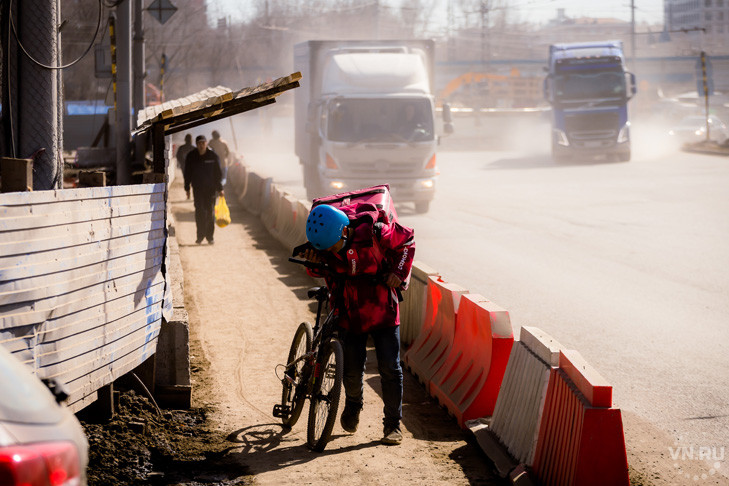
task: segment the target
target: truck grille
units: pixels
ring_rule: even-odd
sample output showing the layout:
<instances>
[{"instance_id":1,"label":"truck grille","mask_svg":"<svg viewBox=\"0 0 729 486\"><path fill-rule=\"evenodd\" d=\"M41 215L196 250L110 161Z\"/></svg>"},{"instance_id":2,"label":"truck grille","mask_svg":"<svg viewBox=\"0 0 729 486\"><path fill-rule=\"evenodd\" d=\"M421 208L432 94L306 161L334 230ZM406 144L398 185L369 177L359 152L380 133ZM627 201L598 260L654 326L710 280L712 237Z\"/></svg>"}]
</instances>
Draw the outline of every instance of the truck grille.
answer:
<instances>
[{"instance_id":1,"label":"truck grille","mask_svg":"<svg viewBox=\"0 0 729 486\"><path fill-rule=\"evenodd\" d=\"M340 167L345 171L354 174L370 175L374 173L385 174L393 176L401 175L406 176L421 172L424 166L420 160L416 161L396 162L381 160L363 161L354 162L340 161Z\"/></svg>"},{"instance_id":2,"label":"truck grille","mask_svg":"<svg viewBox=\"0 0 729 486\"><path fill-rule=\"evenodd\" d=\"M619 118L617 113L591 113L589 114L573 114L565 116L565 125L567 133L571 139L580 140L613 139L617 137Z\"/></svg>"}]
</instances>

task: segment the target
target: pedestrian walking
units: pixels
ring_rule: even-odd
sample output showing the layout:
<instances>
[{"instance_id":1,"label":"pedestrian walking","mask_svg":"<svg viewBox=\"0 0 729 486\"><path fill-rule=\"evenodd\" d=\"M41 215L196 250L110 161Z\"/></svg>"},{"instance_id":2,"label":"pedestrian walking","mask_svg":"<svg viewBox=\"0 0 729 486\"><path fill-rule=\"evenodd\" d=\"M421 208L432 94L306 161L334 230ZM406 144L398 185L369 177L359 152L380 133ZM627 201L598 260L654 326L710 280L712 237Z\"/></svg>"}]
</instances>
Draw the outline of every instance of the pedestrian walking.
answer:
<instances>
[{"instance_id":1,"label":"pedestrian walking","mask_svg":"<svg viewBox=\"0 0 729 486\"><path fill-rule=\"evenodd\" d=\"M214 130L212 133L212 138L209 143L209 147L217 154L220 160L222 175L222 184L225 185L227 178L227 172L231 157L230 151L227 142L221 138L219 131Z\"/></svg>"},{"instance_id":2,"label":"pedestrian walking","mask_svg":"<svg viewBox=\"0 0 729 486\"><path fill-rule=\"evenodd\" d=\"M186 134L184 139L185 143L179 147L176 153L176 157L178 164L184 175L185 166L185 162L187 155L196 148L192 143L192 134Z\"/></svg>"},{"instance_id":3,"label":"pedestrian walking","mask_svg":"<svg viewBox=\"0 0 729 486\"><path fill-rule=\"evenodd\" d=\"M201 244L203 239L207 239L210 244L214 244L214 208L217 195L223 197L222 176L219 157L216 153L208 148L206 137L199 134L196 138L196 150L191 151L186 158L184 176L184 188L186 192L187 199L190 199L190 187L193 191L197 234L196 244Z\"/></svg>"}]
</instances>

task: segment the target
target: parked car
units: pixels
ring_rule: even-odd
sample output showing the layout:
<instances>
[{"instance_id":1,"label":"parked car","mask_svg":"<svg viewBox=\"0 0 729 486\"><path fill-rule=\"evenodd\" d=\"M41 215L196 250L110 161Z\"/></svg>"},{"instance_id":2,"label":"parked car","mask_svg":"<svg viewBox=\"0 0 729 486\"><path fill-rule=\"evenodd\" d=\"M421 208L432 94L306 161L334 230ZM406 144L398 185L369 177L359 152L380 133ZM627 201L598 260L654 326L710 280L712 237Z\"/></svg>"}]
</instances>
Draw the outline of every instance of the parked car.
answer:
<instances>
[{"instance_id":1,"label":"parked car","mask_svg":"<svg viewBox=\"0 0 729 486\"><path fill-rule=\"evenodd\" d=\"M71 411L58 403L58 399L43 382L34 375L28 367L13 356L4 346L0 345L0 486L84 486L86 482L86 468L88 461L88 442L79 421ZM60 388L56 386L57 397L64 398Z\"/></svg>"},{"instance_id":2,"label":"parked car","mask_svg":"<svg viewBox=\"0 0 729 486\"><path fill-rule=\"evenodd\" d=\"M676 126L669 130L669 135L678 142L682 144L700 142L706 140L706 117L702 115L691 115L683 118ZM725 123L715 115L709 115L709 133L710 139L720 144L724 143L729 137L729 129Z\"/></svg>"}]
</instances>

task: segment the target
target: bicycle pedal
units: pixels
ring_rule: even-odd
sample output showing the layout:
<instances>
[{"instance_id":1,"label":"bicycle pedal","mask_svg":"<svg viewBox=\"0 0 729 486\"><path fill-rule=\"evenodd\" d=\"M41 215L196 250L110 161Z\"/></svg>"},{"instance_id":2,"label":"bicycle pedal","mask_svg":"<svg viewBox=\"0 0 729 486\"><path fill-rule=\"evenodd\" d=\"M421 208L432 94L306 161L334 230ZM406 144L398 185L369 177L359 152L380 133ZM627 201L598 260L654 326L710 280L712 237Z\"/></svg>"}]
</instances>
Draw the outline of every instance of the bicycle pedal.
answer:
<instances>
[{"instance_id":1,"label":"bicycle pedal","mask_svg":"<svg viewBox=\"0 0 729 486\"><path fill-rule=\"evenodd\" d=\"M285 405L279 404L275 404L273 410L273 416L279 418L285 419L289 417L291 414L291 407Z\"/></svg>"}]
</instances>

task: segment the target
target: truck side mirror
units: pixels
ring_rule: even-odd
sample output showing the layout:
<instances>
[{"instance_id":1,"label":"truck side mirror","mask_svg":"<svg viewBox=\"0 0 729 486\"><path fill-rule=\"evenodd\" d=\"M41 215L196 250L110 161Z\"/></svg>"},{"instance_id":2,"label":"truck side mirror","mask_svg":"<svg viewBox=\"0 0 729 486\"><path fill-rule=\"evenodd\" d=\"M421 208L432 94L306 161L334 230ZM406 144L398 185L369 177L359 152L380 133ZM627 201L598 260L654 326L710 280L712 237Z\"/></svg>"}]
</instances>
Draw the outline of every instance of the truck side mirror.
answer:
<instances>
[{"instance_id":1,"label":"truck side mirror","mask_svg":"<svg viewBox=\"0 0 729 486\"><path fill-rule=\"evenodd\" d=\"M629 99L636 94L637 91L636 80L634 73L626 72L626 82L628 83L629 87L629 92L630 94L626 97Z\"/></svg>"},{"instance_id":2,"label":"truck side mirror","mask_svg":"<svg viewBox=\"0 0 729 486\"><path fill-rule=\"evenodd\" d=\"M452 116L450 106L448 103L443 103L442 110L442 115L444 124L443 129L444 133L448 135L452 134L454 131L454 127L452 121Z\"/></svg>"},{"instance_id":3,"label":"truck side mirror","mask_svg":"<svg viewBox=\"0 0 729 486\"><path fill-rule=\"evenodd\" d=\"M553 100L552 99L551 92L552 78L551 74L550 74L545 77L545 78L543 82L543 93L544 99L548 101L551 104Z\"/></svg>"}]
</instances>

